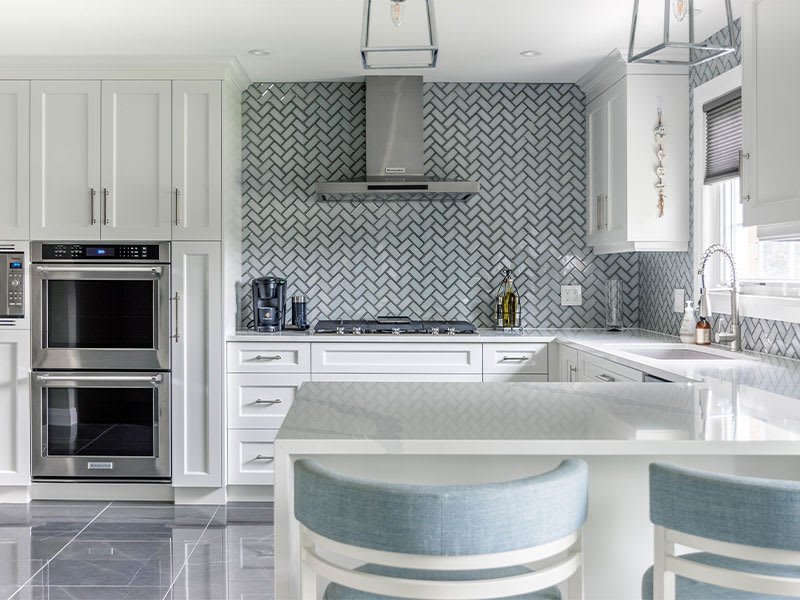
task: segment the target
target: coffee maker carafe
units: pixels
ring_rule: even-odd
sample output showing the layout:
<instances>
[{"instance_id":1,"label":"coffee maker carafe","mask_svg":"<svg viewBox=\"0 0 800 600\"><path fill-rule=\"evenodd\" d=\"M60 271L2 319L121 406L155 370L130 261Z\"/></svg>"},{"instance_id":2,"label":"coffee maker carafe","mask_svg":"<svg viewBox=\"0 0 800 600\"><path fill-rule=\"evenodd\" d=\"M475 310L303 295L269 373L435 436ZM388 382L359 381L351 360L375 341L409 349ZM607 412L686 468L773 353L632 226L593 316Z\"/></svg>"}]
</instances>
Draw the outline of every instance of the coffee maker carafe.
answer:
<instances>
[{"instance_id":1,"label":"coffee maker carafe","mask_svg":"<svg viewBox=\"0 0 800 600\"><path fill-rule=\"evenodd\" d=\"M285 324L286 300L286 279L279 277L263 277L252 280L252 287L254 329L258 332L277 332L282 330Z\"/></svg>"}]
</instances>

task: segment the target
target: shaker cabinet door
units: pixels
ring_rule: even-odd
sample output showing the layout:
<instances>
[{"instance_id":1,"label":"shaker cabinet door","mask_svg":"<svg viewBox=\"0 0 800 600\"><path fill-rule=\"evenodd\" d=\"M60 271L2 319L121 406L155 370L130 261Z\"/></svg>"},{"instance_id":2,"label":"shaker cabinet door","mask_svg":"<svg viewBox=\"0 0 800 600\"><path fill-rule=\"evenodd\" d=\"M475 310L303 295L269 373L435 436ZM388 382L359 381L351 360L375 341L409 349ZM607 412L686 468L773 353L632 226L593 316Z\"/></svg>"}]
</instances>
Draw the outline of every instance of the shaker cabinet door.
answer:
<instances>
[{"instance_id":1,"label":"shaker cabinet door","mask_svg":"<svg viewBox=\"0 0 800 600\"><path fill-rule=\"evenodd\" d=\"M31 458L30 435L30 386L29 382L30 360L30 348L29 331L23 330L0 331L0 425L0 486L30 485L30 466Z\"/></svg>"},{"instance_id":2,"label":"shaker cabinet door","mask_svg":"<svg viewBox=\"0 0 800 600\"><path fill-rule=\"evenodd\" d=\"M102 238L112 240L170 240L171 126L171 83L167 81L105 81L102 86L102 188L101 192L102 214Z\"/></svg>"},{"instance_id":3,"label":"shaker cabinet door","mask_svg":"<svg viewBox=\"0 0 800 600\"><path fill-rule=\"evenodd\" d=\"M0 216L0 239L15 240L26 240L29 236L29 81L6 81L0 83Z\"/></svg>"},{"instance_id":4,"label":"shaker cabinet door","mask_svg":"<svg viewBox=\"0 0 800 600\"><path fill-rule=\"evenodd\" d=\"M742 23L742 49L744 142L742 168L742 194L744 202L744 226L777 224L800 221L800 180L795 173L800 162L800 113L797 106L800 95L800 70L796 66L780 68L791 63L792 49L796 47L796 30L800 17L800 3L795 0L749 0Z\"/></svg>"},{"instance_id":5,"label":"shaker cabinet door","mask_svg":"<svg viewBox=\"0 0 800 600\"><path fill-rule=\"evenodd\" d=\"M100 81L35 81L31 83L30 212L30 233L32 239L96 240L100 238L100 110Z\"/></svg>"},{"instance_id":6,"label":"shaker cabinet door","mask_svg":"<svg viewBox=\"0 0 800 600\"><path fill-rule=\"evenodd\" d=\"M172 92L172 239L177 240L221 240L221 161L221 81L174 81Z\"/></svg>"}]
</instances>

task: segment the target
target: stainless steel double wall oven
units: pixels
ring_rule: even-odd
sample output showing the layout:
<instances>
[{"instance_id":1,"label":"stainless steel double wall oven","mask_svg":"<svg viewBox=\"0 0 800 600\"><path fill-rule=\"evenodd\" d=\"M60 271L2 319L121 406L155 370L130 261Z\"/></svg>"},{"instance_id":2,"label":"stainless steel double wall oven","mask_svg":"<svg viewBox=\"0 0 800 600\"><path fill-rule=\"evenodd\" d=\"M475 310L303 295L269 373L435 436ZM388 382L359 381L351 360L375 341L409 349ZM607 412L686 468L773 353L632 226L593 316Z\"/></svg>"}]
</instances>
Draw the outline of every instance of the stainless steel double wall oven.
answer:
<instances>
[{"instance_id":1,"label":"stainless steel double wall oven","mask_svg":"<svg viewBox=\"0 0 800 600\"><path fill-rule=\"evenodd\" d=\"M33 477L40 479L112 479L116 480L169 479L171 474L170 437L170 244L166 242L133 242L55 243L33 242L32 247L32 364L33 368L32 461Z\"/></svg>"}]
</instances>

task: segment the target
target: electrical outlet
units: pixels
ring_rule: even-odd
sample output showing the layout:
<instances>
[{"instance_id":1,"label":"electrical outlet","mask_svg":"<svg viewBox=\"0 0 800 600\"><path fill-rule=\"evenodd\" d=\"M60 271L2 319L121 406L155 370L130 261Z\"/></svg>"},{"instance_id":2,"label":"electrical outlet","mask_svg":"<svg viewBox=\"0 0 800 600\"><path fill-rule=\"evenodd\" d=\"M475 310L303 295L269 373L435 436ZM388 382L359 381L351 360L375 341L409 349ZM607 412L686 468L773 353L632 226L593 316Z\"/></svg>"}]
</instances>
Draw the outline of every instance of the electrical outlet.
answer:
<instances>
[{"instance_id":1,"label":"electrical outlet","mask_svg":"<svg viewBox=\"0 0 800 600\"><path fill-rule=\"evenodd\" d=\"M679 313L683 313L685 305L685 289L674 289L674 297L673 308L674 312Z\"/></svg>"},{"instance_id":2,"label":"electrical outlet","mask_svg":"<svg viewBox=\"0 0 800 600\"><path fill-rule=\"evenodd\" d=\"M560 285L561 295L561 306L582 306L582 289L581 285Z\"/></svg>"}]
</instances>

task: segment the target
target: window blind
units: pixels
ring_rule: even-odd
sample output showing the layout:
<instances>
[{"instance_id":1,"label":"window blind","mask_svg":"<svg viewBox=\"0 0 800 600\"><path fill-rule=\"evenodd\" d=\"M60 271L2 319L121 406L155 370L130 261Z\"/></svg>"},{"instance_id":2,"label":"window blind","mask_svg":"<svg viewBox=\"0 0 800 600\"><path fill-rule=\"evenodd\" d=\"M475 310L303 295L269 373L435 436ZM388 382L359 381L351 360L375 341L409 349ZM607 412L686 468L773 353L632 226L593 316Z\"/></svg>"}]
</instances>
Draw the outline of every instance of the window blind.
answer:
<instances>
[{"instance_id":1,"label":"window blind","mask_svg":"<svg viewBox=\"0 0 800 600\"><path fill-rule=\"evenodd\" d=\"M739 175L739 153L742 147L742 114L741 89L737 89L704 105L706 127L705 146L705 183L708 184Z\"/></svg>"}]
</instances>

